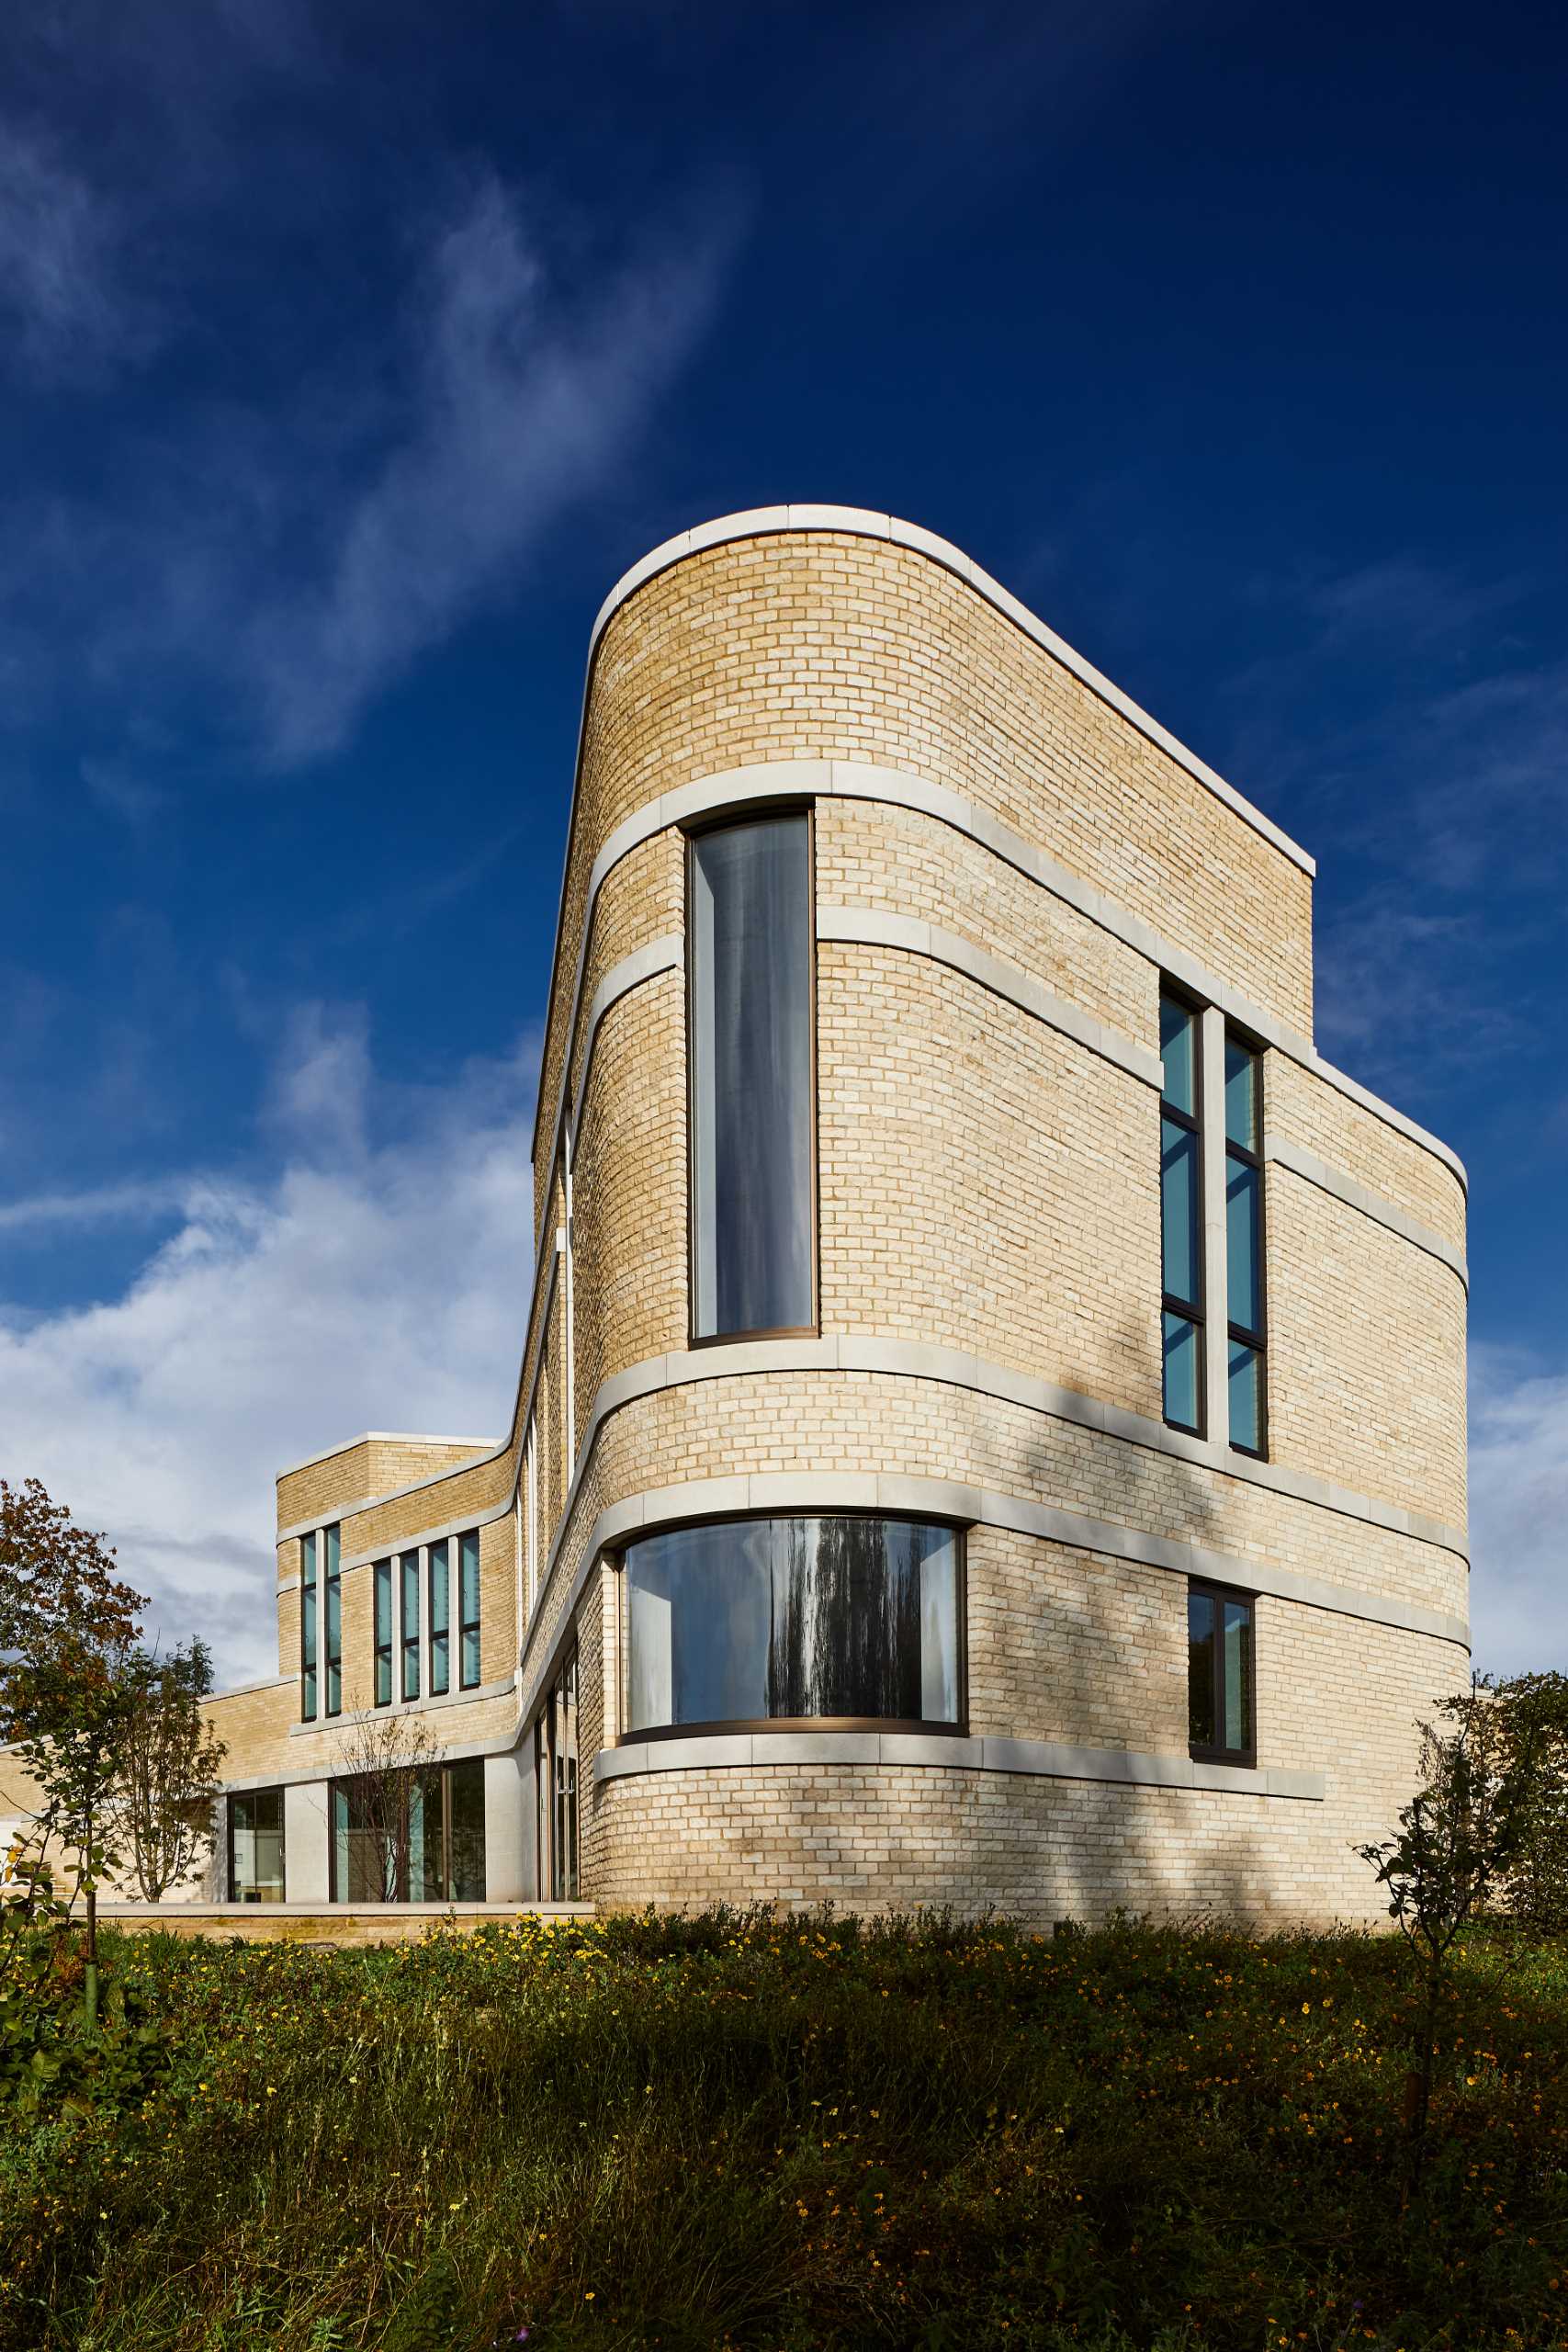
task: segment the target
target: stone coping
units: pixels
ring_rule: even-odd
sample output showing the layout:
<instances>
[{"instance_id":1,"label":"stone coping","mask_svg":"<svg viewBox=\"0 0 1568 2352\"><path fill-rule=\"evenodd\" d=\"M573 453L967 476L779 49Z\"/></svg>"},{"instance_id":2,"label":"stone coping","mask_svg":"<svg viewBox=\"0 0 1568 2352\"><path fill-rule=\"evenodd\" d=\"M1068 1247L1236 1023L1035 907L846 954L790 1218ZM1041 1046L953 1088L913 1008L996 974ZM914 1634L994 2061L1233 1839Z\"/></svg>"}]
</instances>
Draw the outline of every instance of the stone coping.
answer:
<instances>
[{"instance_id":1,"label":"stone coping","mask_svg":"<svg viewBox=\"0 0 1568 2352\"><path fill-rule=\"evenodd\" d=\"M491 1902L336 1904L314 1900L277 1903L195 1902L175 1899L156 1904L100 1899L96 1913L101 1923L122 1925L139 1919L155 1927L172 1918L235 1921L264 1917L339 1920L384 1917L416 1918L426 1924L446 1919L576 1918L595 1916L592 1903L558 1904L521 1900Z\"/></svg>"},{"instance_id":2,"label":"stone coping","mask_svg":"<svg viewBox=\"0 0 1568 2352\"><path fill-rule=\"evenodd\" d=\"M967 1770L1314 1802L1325 1800L1324 1773L1275 1768L1248 1769L1200 1762L1180 1754L1151 1754L1031 1740L897 1732L756 1732L747 1734L692 1735L626 1743L596 1755L592 1772L596 1784L635 1776L702 1770L796 1766L847 1766Z\"/></svg>"}]
</instances>

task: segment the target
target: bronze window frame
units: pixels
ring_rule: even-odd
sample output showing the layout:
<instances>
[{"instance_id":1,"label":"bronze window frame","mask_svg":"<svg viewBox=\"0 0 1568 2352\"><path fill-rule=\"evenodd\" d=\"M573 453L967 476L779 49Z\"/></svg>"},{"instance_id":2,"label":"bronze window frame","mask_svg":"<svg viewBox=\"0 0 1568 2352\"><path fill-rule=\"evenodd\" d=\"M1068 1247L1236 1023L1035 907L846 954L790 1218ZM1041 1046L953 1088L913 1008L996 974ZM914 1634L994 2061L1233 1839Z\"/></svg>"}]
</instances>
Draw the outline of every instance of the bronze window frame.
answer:
<instances>
[{"instance_id":1,"label":"bronze window frame","mask_svg":"<svg viewBox=\"0 0 1568 2352\"><path fill-rule=\"evenodd\" d=\"M1258 1630L1257 1594L1249 1589L1195 1577L1186 1579L1183 1611L1184 1636L1188 1639L1186 1604L1195 1593L1213 1599L1217 1604L1243 1602L1248 1610L1251 1668L1246 1742L1240 1750L1189 1739L1189 1755L1192 1761L1216 1764L1240 1770L1257 1770L1258 1756ZM1217 1615L1214 1645L1213 1703L1216 1726L1224 1722L1225 1682L1221 1623Z\"/></svg>"},{"instance_id":2,"label":"bronze window frame","mask_svg":"<svg viewBox=\"0 0 1568 2352\"><path fill-rule=\"evenodd\" d=\"M683 867L684 1033L686 1093L687 1343L691 1350L778 1339L818 1337L821 1329L818 1055L818 964L815 801L806 799L738 803L682 826ZM698 841L711 834L788 818L804 818L807 829L807 1016L810 1110L809 1182L811 1320L794 1326L761 1327L699 1335L695 1329L696 1279L694 1010L695 979L692 910L694 849Z\"/></svg>"},{"instance_id":3,"label":"bronze window frame","mask_svg":"<svg viewBox=\"0 0 1568 2352\"><path fill-rule=\"evenodd\" d=\"M957 1739L969 1737L967 1611L967 1545L972 1524L936 1514L849 1510L758 1510L688 1515L638 1530L635 1542L700 1527L728 1526L792 1517L869 1521L906 1520L951 1531L955 1542L955 1667L958 1711L953 1721L886 1716L773 1716L712 1720L619 1731L615 1744L618 1748L682 1738L795 1732L897 1733ZM629 1586L624 1572L629 1542L619 1546L609 1560L618 1582L615 1620L619 1655L618 1719L625 1725L629 1715L631 1659Z\"/></svg>"}]
</instances>

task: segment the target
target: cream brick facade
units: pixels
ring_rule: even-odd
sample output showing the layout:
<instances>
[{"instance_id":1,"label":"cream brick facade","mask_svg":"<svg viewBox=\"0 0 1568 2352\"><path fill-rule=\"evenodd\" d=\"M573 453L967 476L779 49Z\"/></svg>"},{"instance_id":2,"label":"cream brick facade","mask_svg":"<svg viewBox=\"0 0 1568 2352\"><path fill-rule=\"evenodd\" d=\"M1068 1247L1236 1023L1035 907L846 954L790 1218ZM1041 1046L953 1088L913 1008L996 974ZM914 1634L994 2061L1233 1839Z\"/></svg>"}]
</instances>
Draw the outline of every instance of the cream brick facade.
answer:
<instances>
[{"instance_id":1,"label":"cream brick facade","mask_svg":"<svg viewBox=\"0 0 1568 2352\"><path fill-rule=\"evenodd\" d=\"M1382 1830L1410 1790L1417 1716L1466 1679L1463 1177L1451 1153L1322 1061L1312 1042L1311 860L953 549L878 515L784 508L706 527L656 551L611 595L593 641L546 1031L534 1157L536 1272L511 1425L500 1441L364 1436L278 1478L279 1679L216 1702L234 1786L287 1791L290 1897L325 1895L324 1790L372 1699L372 1563L479 1530L482 1652L478 1687L415 1703L450 1756L484 1758L489 1897L540 1896L534 1723L574 1648L581 1894L606 1904L748 1901L995 1905L1038 1922L1135 1908L1311 1920L1376 1913L1350 1841ZM964 1530L963 1718L952 1733L732 1726L659 1739L626 1736L624 1544L660 1526L761 1512L864 1510L934 1518ZM690 1345L684 828L769 804L813 810L818 1328L802 1337ZM1267 1460L1170 1430L1160 1418L1159 1000L1163 975L1262 1047L1269 1400ZM1185 1607L1190 1574L1256 1595L1256 1765L1194 1762L1189 1751ZM343 1715L300 1722L300 1535L335 1524L342 1548Z\"/></svg>"}]
</instances>

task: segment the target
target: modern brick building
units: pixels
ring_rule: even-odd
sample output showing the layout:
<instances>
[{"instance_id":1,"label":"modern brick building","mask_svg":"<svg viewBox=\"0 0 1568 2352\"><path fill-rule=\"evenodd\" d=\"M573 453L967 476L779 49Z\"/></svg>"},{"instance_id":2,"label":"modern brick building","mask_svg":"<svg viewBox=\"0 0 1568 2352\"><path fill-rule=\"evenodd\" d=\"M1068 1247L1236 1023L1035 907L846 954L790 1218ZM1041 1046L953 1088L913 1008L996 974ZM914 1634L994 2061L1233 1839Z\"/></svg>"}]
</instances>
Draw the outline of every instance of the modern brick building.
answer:
<instances>
[{"instance_id":1,"label":"modern brick building","mask_svg":"<svg viewBox=\"0 0 1568 2352\"><path fill-rule=\"evenodd\" d=\"M423 1717L446 1761L424 1776L410 1896L996 1905L1039 1923L1125 1907L1297 1918L1371 1917L1374 1893L1349 1844L1382 1832L1411 1789L1416 1715L1467 1679L1464 1173L1448 1148L1320 1058L1313 1041L1312 859L951 545L881 514L793 506L728 517L658 548L617 584L594 628L533 1146L536 1262L513 1416L500 1442L362 1435L278 1477L278 1679L217 1702L233 1784L223 1866L237 1899L355 1899L360 1802L343 1761L365 1718Z\"/></svg>"}]
</instances>

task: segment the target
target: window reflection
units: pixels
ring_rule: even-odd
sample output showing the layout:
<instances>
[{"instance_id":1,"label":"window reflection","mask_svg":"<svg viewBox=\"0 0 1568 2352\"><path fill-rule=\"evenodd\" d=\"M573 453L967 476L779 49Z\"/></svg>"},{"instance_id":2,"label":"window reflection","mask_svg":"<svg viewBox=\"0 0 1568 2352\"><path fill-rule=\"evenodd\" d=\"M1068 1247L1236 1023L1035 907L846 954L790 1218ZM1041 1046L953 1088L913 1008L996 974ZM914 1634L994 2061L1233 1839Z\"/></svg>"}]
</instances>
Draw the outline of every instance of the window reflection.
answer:
<instances>
[{"instance_id":1,"label":"window reflection","mask_svg":"<svg viewBox=\"0 0 1568 2352\"><path fill-rule=\"evenodd\" d=\"M691 842L689 876L693 1330L697 1337L807 1328L814 1322L814 1253L809 820L804 814L750 820L703 833Z\"/></svg>"},{"instance_id":2,"label":"window reflection","mask_svg":"<svg viewBox=\"0 0 1568 2352\"><path fill-rule=\"evenodd\" d=\"M243 1903L280 1903L285 1900L284 1796L281 1787L232 1794L229 1799L229 1901Z\"/></svg>"},{"instance_id":3,"label":"window reflection","mask_svg":"<svg viewBox=\"0 0 1568 2352\"><path fill-rule=\"evenodd\" d=\"M632 1545L626 1555L629 1623L628 1728L634 1731L697 1724L843 1717L949 1724L958 1722L958 1538L951 1529L906 1520L834 1516L745 1521L673 1531Z\"/></svg>"}]
</instances>

